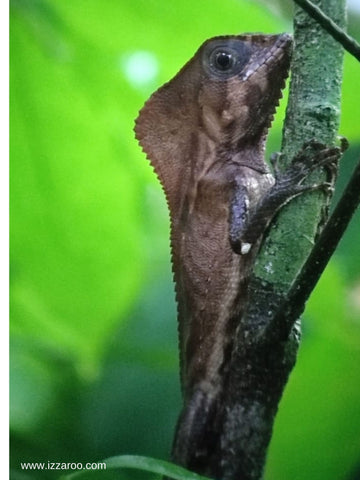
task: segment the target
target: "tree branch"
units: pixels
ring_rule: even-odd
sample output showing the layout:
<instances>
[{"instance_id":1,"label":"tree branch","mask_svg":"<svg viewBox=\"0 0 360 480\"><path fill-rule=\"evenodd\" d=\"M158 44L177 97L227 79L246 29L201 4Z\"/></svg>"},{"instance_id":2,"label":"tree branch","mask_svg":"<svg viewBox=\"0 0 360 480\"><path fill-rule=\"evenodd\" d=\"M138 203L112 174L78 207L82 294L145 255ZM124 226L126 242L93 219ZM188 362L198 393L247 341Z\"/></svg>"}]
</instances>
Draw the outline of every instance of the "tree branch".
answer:
<instances>
[{"instance_id":1,"label":"tree branch","mask_svg":"<svg viewBox=\"0 0 360 480\"><path fill-rule=\"evenodd\" d=\"M334 144L337 138L339 124L343 51L342 47L319 28L317 22L310 18L302 9L297 7L294 21L294 40L295 46L291 69L292 73L289 99L284 127L282 149L285 164L289 164L306 142L314 138L325 145ZM324 208L329 199L320 192L311 192L295 199L283 208L273 225L263 244L255 265L254 277L273 285L275 291L287 294L313 248L318 231L318 225L326 223ZM324 6L340 24L344 24L345 10L344 1L332 0L318 0L318 4ZM311 183L320 183L329 179L324 169L319 169L310 180Z\"/></svg>"},{"instance_id":2,"label":"tree branch","mask_svg":"<svg viewBox=\"0 0 360 480\"><path fill-rule=\"evenodd\" d=\"M336 40L351 54L360 62L360 45L354 38L350 36L341 28L328 16L316 5L309 0L294 0L294 2L306 11L311 17L317 21L319 25L323 28Z\"/></svg>"},{"instance_id":3,"label":"tree branch","mask_svg":"<svg viewBox=\"0 0 360 480\"><path fill-rule=\"evenodd\" d=\"M342 237L352 217L360 203L360 161L359 161L346 188L333 213L326 224L309 257L288 295L284 306L280 308L274 320L275 324L286 324L289 331L293 322L302 312L304 304L310 295Z\"/></svg>"},{"instance_id":4,"label":"tree branch","mask_svg":"<svg viewBox=\"0 0 360 480\"><path fill-rule=\"evenodd\" d=\"M271 227L258 255L248 290L248 301L245 313L239 321L225 391L222 431L219 445L222 461L222 480L257 480L261 477L277 408L290 373L295 363L299 341L299 326L295 320L304 307L304 292L296 311L291 311L290 291L294 297L297 293L292 287L314 246L319 226L325 222L325 211L329 198L319 191L302 195L284 207ZM325 145L333 145L336 140L339 121L343 50L340 44L330 37L302 9L296 8L294 30L295 49L293 59L289 101L284 131L282 150L285 165L290 163L306 142L314 138ZM324 8L341 25L345 24L345 0L317 0L318 6ZM312 175L311 183L322 183L330 176L323 168ZM312 259L307 265L309 275L314 267ZM306 279L301 275L302 288L305 292ZM349 195L356 190L357 177ZM315 279L319 272L313 274ZM340 206L340 214L344 206Z\"/></svg>"}]
</instances>

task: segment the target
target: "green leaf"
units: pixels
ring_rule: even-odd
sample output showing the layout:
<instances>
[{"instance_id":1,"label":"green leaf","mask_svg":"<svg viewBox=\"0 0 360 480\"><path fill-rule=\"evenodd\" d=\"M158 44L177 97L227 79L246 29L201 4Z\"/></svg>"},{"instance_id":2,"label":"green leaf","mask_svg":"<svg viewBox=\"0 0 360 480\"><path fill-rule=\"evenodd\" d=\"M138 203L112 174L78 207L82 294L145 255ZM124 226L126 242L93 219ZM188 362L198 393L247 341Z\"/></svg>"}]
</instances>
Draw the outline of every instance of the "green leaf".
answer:
<instances>
[{"instance_id":1,"label":"green leaf","mask_svg":"<svg viewBox=\"0 0 360 480\"><path fill-rule=\"evenodd\" d=\"M201 476L169 462L152 458L140 456L123 455L121 456L116 456L103 460L106 465L106 470L111 469L126 468L137 469L158 474L162 476L166 476L175 480L210 480L206 477ZM61 478L64 480L71 480L79 478L85 473L90 471L80 471ZM97 470L97 475L99 475L99 470Z\"/></svg>"},{"instance_id":2,"label":"green leaf","mask_svg":"<svg viewBox=\"0 0 360 480\"><path fill-rule=\"evenodd\" d=\"M138 188L134 179L136 175L123 160L129 157L128 146L133 142L131 128L124 124L119 103L113 100L111 107L98 101L101 96L101 85L112 85L114 100L113 64L102 57L103 66L94 70L91 62L84 62L83 50L95 58L101 56L96 46L86 45L81 37L66 30L70 27L44 2L36 2L26 10L19 1L17 10L12 10L11 37L11 255L11 333L24 341L41 346L71 359L83 378L91 378L97 370L112 331L134 300L141 281L144 264L141 243L142 238Z\"/></svg>"}]
</instances>

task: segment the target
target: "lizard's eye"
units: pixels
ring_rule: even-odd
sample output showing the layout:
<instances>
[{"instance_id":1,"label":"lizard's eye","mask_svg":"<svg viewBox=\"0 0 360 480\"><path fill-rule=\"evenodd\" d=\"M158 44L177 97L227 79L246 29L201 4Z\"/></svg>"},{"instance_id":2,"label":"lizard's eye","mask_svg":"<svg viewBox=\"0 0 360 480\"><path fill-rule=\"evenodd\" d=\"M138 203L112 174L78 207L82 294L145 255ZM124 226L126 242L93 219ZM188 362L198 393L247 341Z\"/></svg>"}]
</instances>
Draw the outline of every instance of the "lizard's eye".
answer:
<instances>
[{"instance_id":1,"label":"lizard's eye","mask_svg":"<svg viewBox=\"0 0 360 480\"><path fill-rule=\"evenodd\" d=\"M225 79L231 76L239 74L248 61L250 56L250 51L244 42L236 41L230 42L219 42L214 46L214 42L208 44L205 49L203 60L205 67L221 78Z\"/></svg>"},{"instance_id":2,"label":"lizard's eye","mask_svg":"<svg viewBox=\"0 0 360 480\"><path fill-rule=\"evenodd\" d=\"M235 59L232 53L231 53L227 51L219 50L220 51L215 51L212 56L212 63L215 68L221 71L227 71L231 69L234 65L235 63Z\"/></svg>"}]
</instances>

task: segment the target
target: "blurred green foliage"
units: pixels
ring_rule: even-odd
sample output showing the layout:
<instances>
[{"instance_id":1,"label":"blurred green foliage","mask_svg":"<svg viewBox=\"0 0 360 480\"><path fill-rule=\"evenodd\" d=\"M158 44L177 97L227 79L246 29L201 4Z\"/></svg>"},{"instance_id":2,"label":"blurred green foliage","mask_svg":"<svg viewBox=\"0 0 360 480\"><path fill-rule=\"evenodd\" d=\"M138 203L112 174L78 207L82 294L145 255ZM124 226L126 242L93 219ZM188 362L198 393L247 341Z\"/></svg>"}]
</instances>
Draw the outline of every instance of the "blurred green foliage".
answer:
<instances>
[{"instance_id":1,"label":"blurred green foliage","mask_svg":"<svg viewBox=\"0 0 360 480\"><path fill-rule=\"evenodd\" d=\"M174 75L207 37L245 31L291 31L291 18L281 16L281 2L263 3L247 0L176 0L168 3L162 0L71 0L11 0L10 5L10 82L11 122L10 126L11 264L11 466L13 479L59 478L57 471L21 471L20 461L93 461L123 453L167 458L180 403L174 297L169 263L168 218L163 194L131 131L139 108L152 91ZM304 336L298 362L282 401L269 454L266 479L345 479L360 462L360 389L357 370L360 363L360 228L357 216L310 301L304 317ZM339 185L340 192L360 150L360 133L358 123L360 66L346 55L341 132L353 145L343 162ZM269 141L269 150L278 150L283 101ZM153 478L133 472L97 473L98 478ZM359 19L351 15L351 33L360 33Z\"/></svg>"}]
</instances>

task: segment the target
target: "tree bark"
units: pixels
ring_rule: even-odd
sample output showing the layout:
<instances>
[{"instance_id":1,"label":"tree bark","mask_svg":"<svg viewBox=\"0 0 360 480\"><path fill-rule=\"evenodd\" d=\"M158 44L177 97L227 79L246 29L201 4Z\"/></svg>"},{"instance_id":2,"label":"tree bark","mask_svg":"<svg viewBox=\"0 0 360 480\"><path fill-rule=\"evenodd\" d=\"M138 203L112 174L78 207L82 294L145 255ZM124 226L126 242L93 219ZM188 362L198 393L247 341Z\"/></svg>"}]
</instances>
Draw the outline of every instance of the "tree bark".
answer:
<instances>
[{"instance_id":1,"label":"tree bark","mask_svg":"<svg viewBox=\"0 0 360 480\"><path fill-rule=\"evenodd\" d=\"M314 139L326 145L334 144L339 128L343 50L342 46L337 42L299 7L295 7L294 28L294 50L291 71L290 93L283 134L282 152L287 165L307 141ZM318 225L322 223L325 198L323 193L319 191L302 195L283 208L274 226L264 242L256 263L255 272L256 277L274 284L277 291L287 292L312 249L318 230ZM317 0L316 4L340 26L345 27L345 0ZM313 174L312 182L317 183L325 180L326 172L320 170Z\"/></svg>"},{"instance_id":2,"label":"tree bark","mask_svg":"<svg viewBox=\"0 0 360 480\"><path fill-rule=\"evenodd\" d=\"M225 408L222 420L222 431L216 457L221 459L217 476L224 480L257 480L261 478L277 409L285 386L296 359L300 336L300 325L296 318L279 316L279 309L286 305L287 295L312 250L318 234L326 218L329 197L320 190L302 195L283 208L270 229L258 255L250 283L247 309L240 321L236 336L224 401ZM284 165L288 165L305 143L313 139L326 145L334 145L339 124L343 50L340 45L298 6L295 11L294 30L294 51L289 101L283 135L282 153ZM345 0L317 0L316 4L342 27L345 23ZM318 168L311 176L310 182L316 184L328 179L330 173ZM296 310L297 314L303 310L305 304L300 304Z\"/></svg>"}]
</instances>

